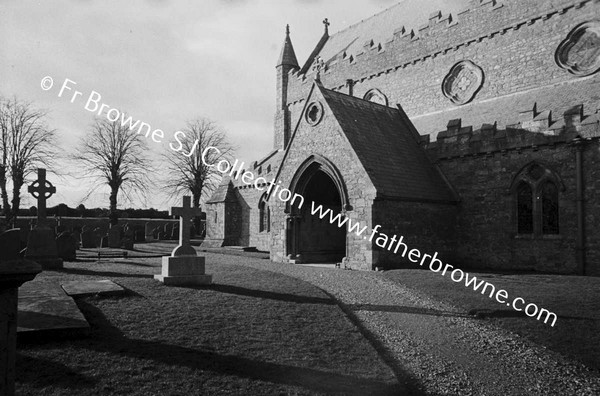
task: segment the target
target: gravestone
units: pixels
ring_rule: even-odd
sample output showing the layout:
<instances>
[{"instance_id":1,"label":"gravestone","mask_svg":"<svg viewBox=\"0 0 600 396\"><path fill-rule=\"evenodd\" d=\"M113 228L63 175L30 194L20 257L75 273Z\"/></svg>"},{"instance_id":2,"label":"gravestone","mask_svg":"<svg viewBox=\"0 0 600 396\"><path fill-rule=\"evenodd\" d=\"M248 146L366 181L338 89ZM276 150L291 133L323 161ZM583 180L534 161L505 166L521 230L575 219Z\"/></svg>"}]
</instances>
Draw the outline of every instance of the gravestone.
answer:
<instances>
[{"instance_id":1,"label":"gravestone","mask_svg":"<svg viewBox=\"0 0 600 396\"><path fill-rule=\"evenodd\" d=\"M26 248L27 244L28 237L30 232L30 228L26 226L19 229L20 231L20 250Z\"/></svg>"},{"instance_id":2,"label":"gravestone","mask_svg":"<svg viewBox=\"0 0 600 396\"><path fill-rule=\"evenodd\" d=\"M130 250L134 250L134 242L133 240L126 237L124 238L123 238L121 246L123 249Z\"/></svg>"},{"instance_id":3,"label":"gravestone","mask_svg":"<svg viewBox=\"0 0 600 396\"><path fill-rule=\"evenodd\" d=\"M42 168L38 168L38 180L34 181L27 189L37 200L37 224L35 228L31 230L28 236L27 247L25 257L40 264L43 269L57 269L63 267L63 263L57 254L57 247L55 239L54 230L49 227L46 215L46 200L56 192L56 188L46 179L46 170Z\"/></svg>"},{"instance_id":4,"label":"gravestone","mask_svg":"<svg viewBox=\"0 0 600 396\"><path fill-rule=\"evenodd\" d=\"M154 239L153 236L153 228L151 223L150 222L146 222L144 226L145 234L145 240L150 240Z\"/></svg>"},{"instance_id":5,"label":"gravestone","mask_svg":"<svg viewBox=\"0 0 600 396\"><path fill-rule=\"evenodd\" d=\"M97 246L96 241L96 237L93 231L89 230L83 230L81 234L81 244L82 248L96 248Z\"/></svg>"},{"instance_id":6,"label":"gravestone","mask_svg":"<svg viewBox=\"0 0 600 396\"><path fill-rule=\"evenodd\" d=\"M76 242L76 249L79 249L81 242L81 227L77 226L75 226L72 231L72 235Z\"/></svg>"},{"instance_id":7,"label":"gravestone","mask_svg":"<svg viewBox=\"0 0 600 396\"><path fill-rule=\"evenodd\" d=\"M177 240L179 237L179 226L178 224L174 224L172 230L170 238L172 240Z\"/></svg>"},{"instance_id":8,"label":"gravestone","mask_svg":"<svg viewBox=\"0 0 600 396\"><path fill-rule=\"evenodd\" d=\"M93 234L95 239L95 243L96 247L102 247L101 242L102 244L102 239L105 235L99 227L96 227L93 232ZM107 247L109 246L104 246Z\"/></svg>"},{"instance_id":9,"label":"gravestone","mask_svg":"<svg viewBox=\"0 0 600 396\"><path fill-rule=\"evenodd\" d=\"M124 233L122 227L118 225L112 225L108 232L108 247L111 248L120 248Z\"/></svg>"},{"instance_id":10,"label":"gravestone","mask_svg":"<svg viewBox=\"0 0 600 396\"><path fill-rule=\"evenodd\" d=\"M133 240L134 236L134 232L132 228L130 227L126 227L124 230L123 234L124 238L128 238Z\"/></svg>"},{"instance_id":11,"label":"gravestone","mask_svg":"<svg viewBox=\"0 0 600 396\"><path fill-rule=\"evenodd\" d=\"M195 216L199 215L200 209L191 207L191 200L190 196L183 196L183 207L172 207L170 211L170 215L176 215L180 216L179 230L179 245L172 251L171 256L166 256L162 258L162 270L160 275L154 275L154 278L167 285L208 285L212 283L212 275L205 274L205 258L197 256L195 249L190 245L190 231L191 219Z\"/></svg>"},{"instance_id":12,"label":"gravestone","mask_svg":"<svg viewBox=\"0 0 600 396\"><path fill-rule=\"evenodd\" d=\"M67 261L75 261L76 259L77 242L73 236L70 232L65 231L56 238L57 250L58 255L62 260Z\"/></svg>"},{"instance_id":13,"label":"gravestone","mask_svg":"<svg viewBox=\"0 0 600 396\"><path fill-rule=\"evenodd\" d=\"M18 289L23 283L33 280L37 274L41 272L41 266L34 262L19 257L19 247L20 237L18 228L0 234L0 313L0 334L3 334L0 338L0 395L15 395L15 374L17 327L17 317Z\"/></svg>"},{"instance_id":14,"label":"gravestone","mask_svg":"<svg viewBox=\"0 0 600 396\"><path fill-rule=\"evenodd\" d=\"M127 224L124 232L121 246L125 249L129 250L133 250L134 246L134 231Z\"/></svg>"},{"instance_id":15,"label":"gravestone","mask_svg":"<svg viewBox=\"0 0 600 396\"><path fill-rule=\"evenodd\" d=\"M137 243L142 243L146 241L146 237L145 230L144 226L140 225L138 225L134 227L134 241Z\"/></svg>"},{"instance_id":16,"label":"gravestone","mask_svg":"<svg viewBox=\"0 0 600 396\"><path fill-rule=\"evenodd\" d=\"M6 231L0 234L3 238L0 238L0 253L3 257L18 258L20 255L20 246L19 242L20 238L20 230L15 228Z\"/></svg>"},{"instance_id":17,"label":"gravestone","mask_svg":"<svg viewBox=\"0 0 600 396\"><path fill-rule=\"evenodd\" d=\"M171 235L172 230L172 226L170 223L166 223L168 224L165 224L162 231L164 236L163 239L169 239Z\"/></svg>"},{"instance_id":18,"label":"gravestone","mask_svg":"<svg viewBox=\"0 0 600 396\"><path fill-rule=\"evenodd\" d=\"M60 225L56 226L55 231L56 235L59 235L64 232L67 231L67 227L64 225Z\"/></svg>"}]
</instances>

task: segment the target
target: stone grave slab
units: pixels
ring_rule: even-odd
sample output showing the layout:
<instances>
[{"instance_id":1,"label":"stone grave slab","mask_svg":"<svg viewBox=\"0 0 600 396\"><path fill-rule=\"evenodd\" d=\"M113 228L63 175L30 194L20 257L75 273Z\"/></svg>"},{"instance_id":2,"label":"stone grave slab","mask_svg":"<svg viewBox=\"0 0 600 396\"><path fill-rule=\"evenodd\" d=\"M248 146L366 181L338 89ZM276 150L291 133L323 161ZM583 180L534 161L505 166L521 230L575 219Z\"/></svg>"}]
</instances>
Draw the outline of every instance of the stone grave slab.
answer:
<instances>
[{"instance_id":1,"label":"stone grave slab","mask_svg":"<svg viewBox=\"0 0 600 396\"><path fill-rule=\"evenodd\" d=\"M71 281L62 283L61 286L66 294L72 297L90 295L113 295L122 294L126 291L124 288L112 281L108 280L99 280L97 281Z\"/></svg>"},{"instance_id":2,"label":"stone grave slab","mask_svg":"<svg viewBox=\"0 0 600 396\"><path fill-rule=\"evenodd\" d=\"M18 303L17 332L24 335L35 335L47 333L53 334L65 331L72 332L84 332L88 331L90 326L72 298L66 295L58 283L50 282L44 282L34 281L24 285L19 291Z\"/></svg>"}]
</instances>

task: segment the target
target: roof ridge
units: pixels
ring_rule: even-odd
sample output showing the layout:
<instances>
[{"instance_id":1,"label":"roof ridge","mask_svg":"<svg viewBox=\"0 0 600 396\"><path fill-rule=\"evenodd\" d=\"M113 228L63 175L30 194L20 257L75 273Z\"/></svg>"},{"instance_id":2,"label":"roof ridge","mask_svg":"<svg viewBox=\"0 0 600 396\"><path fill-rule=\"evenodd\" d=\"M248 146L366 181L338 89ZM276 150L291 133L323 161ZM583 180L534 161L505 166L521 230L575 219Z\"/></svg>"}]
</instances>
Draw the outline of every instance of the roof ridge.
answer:
<instances>
[{"instance_id":1,"label":"roof ridge","mask_svg":"<svg viewBox=\"0 0 600 396\"><path fill-rule=\"evenodd\" d=\"M335 32L329 36L333 37L338 34L367 21L398 6L399 6L407 0L402 0L397 3L378 12L366 18L347 26L343 29Z\"/></svg>"},{"instance_id":2,"label":"roof ridge","mask_svg":"<svg viewBox=\"0 0 600 396\"><path fill-rule=\"evenodd\" d=\"M335 90L322 87L323 90L339 95L359 100L366 103L382 107L387 110L397 111L397 108L378 103L346 93L339 91L335 91Z\"/></svg>"}]
</instances>

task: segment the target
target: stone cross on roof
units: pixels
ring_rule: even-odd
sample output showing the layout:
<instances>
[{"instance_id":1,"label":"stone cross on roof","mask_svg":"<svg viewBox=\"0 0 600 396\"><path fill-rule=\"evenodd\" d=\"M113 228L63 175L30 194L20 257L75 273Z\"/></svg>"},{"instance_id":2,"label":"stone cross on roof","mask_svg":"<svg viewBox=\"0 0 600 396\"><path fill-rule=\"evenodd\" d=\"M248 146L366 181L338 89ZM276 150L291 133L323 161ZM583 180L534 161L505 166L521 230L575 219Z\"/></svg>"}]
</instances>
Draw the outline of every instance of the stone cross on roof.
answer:
<instances>
[{"instance_id":1,"label":"stone cross on roof","mask_svg":"<svg viewBox=\"0 0 600 396\"><path fill-rule=\"evenodd\" d=\"M34 181L28 188L28 192L37 199L37 216L38 226L46 226L46 200L52 196L56 192L56 188L48 181L46 179L46 169L38 168L38 180Z\"/></svg>"},{"instance_id":2,"label":"stone cross on roof","mask_svg":"<svg viewBox=\"0 0 600 396\"><path fill-rule=\"evenodd\" d=\"M330 24L330 21L329 23L328 18L325 18L323 21L323 22L325 29L325 33L328 33L328 28Z\"/></svg>"},{"instance_id":3,"label":"stone cross on roof","mask_svg":"<svg viewBox=\"0 0 600 396\"><path fill-rule=\"evenodd\" d=\"M188 255L196 256L197 254L195 250L191 245L190 240L190 235L191 219L196 216L198 216L202 213L200 208L195 208L191 206L191 196L183 196L183 207L172 207L169 214L180 216L179 244L172 252L171 256L190 256Z\"/></svg>"},{"instance_id":4,"label":"stone cross on roof","mask_svg":"<svg viewBox=\"0 0 600 396\"><path fill-rule=\"evenodd\" d=\"M313 69L315 73L315 80L320 80L320 76L321 72L325 70L326 66L326 65L323 59L319 56L318 55L314 62Z\"/></svg>"}]
</instances>

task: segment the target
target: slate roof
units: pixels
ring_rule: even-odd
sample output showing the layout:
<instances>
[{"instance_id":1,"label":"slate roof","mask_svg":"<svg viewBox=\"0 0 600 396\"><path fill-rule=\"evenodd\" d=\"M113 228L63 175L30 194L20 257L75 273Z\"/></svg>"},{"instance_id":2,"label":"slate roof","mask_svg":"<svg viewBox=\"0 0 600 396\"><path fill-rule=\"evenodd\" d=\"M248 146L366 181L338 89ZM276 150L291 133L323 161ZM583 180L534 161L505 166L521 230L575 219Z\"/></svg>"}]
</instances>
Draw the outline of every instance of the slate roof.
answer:
<instances>
[{"instance_id":1,"label":"slate roof","mask_svg":"<svg viewBox=\"0 0 600 396\"><path fill-rule=\"evenodd\" d=\"M298 63L293 46L290 39L289 30L289 25L286 29L286 35L280 56L278 61L277 66L284 65L288 65L292 66L299 67Z\"/></svg>"},{"instance_id":2,"label":"slate roof","mask_svg":"<svg viewBox=\"0 0 600 396\"><path fill-rule=\"evenodd\" d=\"M330 36L318 55L327 63L344 51L349 55L355 55L363 50L366 42L372 40L376 46L379 42L383 44L393 37L395 31L404 26L408 31L412 29L417 30L420 25L427 24L430 14L441 9L444 15L462 10L468 6L469 0L405 0L381 12L348 27ZM305 65L302 71L310 71L309 65ZM307 62L312 64L313 58L309 57ZM332 19L332 23L336 23L336 19Z\"/></svg>"},{"instance_id":3,"label":"slate roof","mask_svg":"<svg viewBox=\"0 0 600 396\"><path fill-rule=\"evenodd\" d=\"M252 180L256 180L259 176L267 180L267 182L271 181L277 172L283 156L283 150L273 150L263 158L254 162L245 165L243 170L251 172L254 175ZM242 171L237 178L238 179L230 178L235 188L250 188L253 186L253 182L249 184L244 183L241 176L243 173ZM239 169L239 165L238 167L235 169Z\"/></svg>"},{"instance_id":4,"label":"slate roof","mask_svg":"<svg viewBox=\"0 0 600 396\"><path fill-rule=\"evenodd\" d=\"M418 201L434 201L453 202L457 200L450 187L427 157L424 150L417 142L418 134L402 110L388 107L344 94L318 87L377 190L378 196Z\"/></svg>"},{"instance_id":5,"label":"slate roof","mask_svg":"<svg viewBox=\"0 0 600 396\"><path fill-rule=\"evenodd\" d=\"M211 197L206 203L236 202L234 187L229 177L223 177L223 178L220 184L217 188L213 193Z\"/></svg>"}]
</instances>

